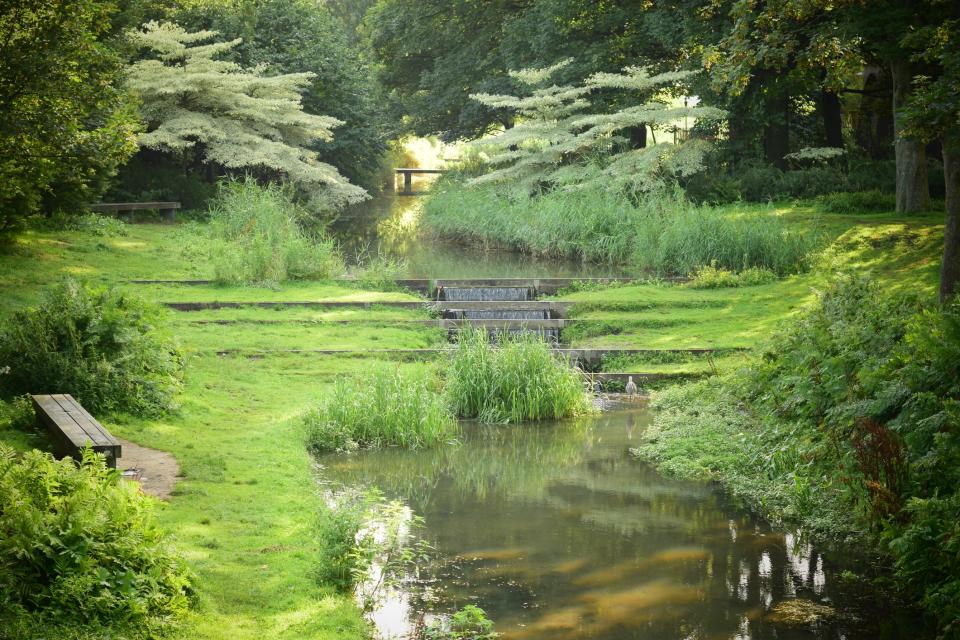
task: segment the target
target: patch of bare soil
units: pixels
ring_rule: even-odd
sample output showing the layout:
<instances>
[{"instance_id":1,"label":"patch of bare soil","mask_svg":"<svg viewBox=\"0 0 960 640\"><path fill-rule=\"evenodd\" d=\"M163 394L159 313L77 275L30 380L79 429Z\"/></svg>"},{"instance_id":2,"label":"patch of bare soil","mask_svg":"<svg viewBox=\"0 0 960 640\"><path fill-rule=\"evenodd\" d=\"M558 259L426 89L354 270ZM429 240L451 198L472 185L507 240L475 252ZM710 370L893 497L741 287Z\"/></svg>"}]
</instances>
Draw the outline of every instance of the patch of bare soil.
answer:
<instances>
[{"instance_id":1,"label":"patch of bare soil","mask_svg":"<svg viewBox=\"0 0 960 640\"><path fill-rule=\"evenodd\" d=\"M144 493L166 500L169 499L175 483L180 477L180 468L174 456L170 453L143 447L122 439L118 439L121 445L121 456L117 461L117 469L122 472L125 479L138 481Z\"/></svg>"}]
</instances>

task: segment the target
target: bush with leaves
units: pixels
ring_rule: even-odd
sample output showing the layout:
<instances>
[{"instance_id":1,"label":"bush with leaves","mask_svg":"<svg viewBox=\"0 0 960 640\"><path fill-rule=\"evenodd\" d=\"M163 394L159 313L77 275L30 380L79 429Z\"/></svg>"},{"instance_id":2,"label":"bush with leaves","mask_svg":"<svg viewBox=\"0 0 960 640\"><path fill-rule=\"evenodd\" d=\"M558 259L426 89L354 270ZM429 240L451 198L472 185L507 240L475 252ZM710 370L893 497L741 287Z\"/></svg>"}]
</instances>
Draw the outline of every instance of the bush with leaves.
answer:
<instances>
[{"instance_id":1,"label":"bush with leaves","mask_svg":"<svg viewBox=\"0 0 960 640\"><path fill-rule=\"evenodd\" d=\"M844 276L820 295L819 303L776 335L752 369L715 381L668 391L659 397L656 423L638 452L683 475L716 478L771 518L789 519L821 534L872 540L887 550L897 577L926 607L945 635L960 629L960 561L956 544L960 513L960 302L948 307L926 307L915 297L892 297L867 280Z\"/></svg>"},{"instance_id":2,"label":"bush with leaves","mask_svg":"<svg viewBox=\"0 0 960 640\"><path fill-rule=\"evenodd\" d=\"M38 306L15 313L0 334L0 363L9 363L10 372L0 377L0 391L5 395L56 393L72 394L90 412L125 412L137 415L158 415L172 409L174 395L180 389L184 363L176 343L164 331L165 311L158 306L117 290L101 288L73 280L66 280L49 291Z\"/></svg>"},{"instance_id":3,"label":"bush with leaves","mask_svg":"<svg viewBox=\"0 0 960 640\"><path fill-rule=\"evenodd\" d=\"M37 631L63 626L75 633L82 626L123 630L122 637L154 637L186 613L192 601L192 577L185 565L172 550L152 514L151 500L142 494L136 484L124 482L116 471L107 469L102 459L87 448L79 465L69 459L55 460L51 455L35 450L20 456L0 444L0 574L0 637L44 636ZM115 631L103 631L103 637L118 637Z\"/></svg>"}]
</instances>

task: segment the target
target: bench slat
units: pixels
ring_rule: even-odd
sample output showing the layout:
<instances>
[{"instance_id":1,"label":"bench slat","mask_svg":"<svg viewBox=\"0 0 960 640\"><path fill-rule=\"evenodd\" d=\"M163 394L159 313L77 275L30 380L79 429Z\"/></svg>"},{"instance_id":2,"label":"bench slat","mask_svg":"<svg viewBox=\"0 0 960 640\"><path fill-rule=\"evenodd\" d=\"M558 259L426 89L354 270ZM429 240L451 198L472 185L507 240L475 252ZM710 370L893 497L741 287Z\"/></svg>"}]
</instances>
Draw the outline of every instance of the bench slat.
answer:
<instances>
[{"instance_id":1,"label":"bench slat","mask_svg":"<svg viewBox=\"0 0 960 640\"><path fill-rule=\"evenodd\" d=\"M102 425L70 396L62 394L53 394L53 398L70 418L75 422L92 441L96 445L117 445L118 443L105 429Z\"/></svg>"},{"instance_id":2,"label":"bench slat","mask_svg":"<svg viewBox=\"0 0 960 640\"><path fill-rule=\"evenodd\" d=\"M95 451L105 455L108 466L116 468L116 460L121 454L121 447L118 441L87 411L70 394L32 395L37 421L46 427L54 442L54 449L58 456L70 456L76 458L80 450L89 444Z\"/></svg>"}]
</instances>

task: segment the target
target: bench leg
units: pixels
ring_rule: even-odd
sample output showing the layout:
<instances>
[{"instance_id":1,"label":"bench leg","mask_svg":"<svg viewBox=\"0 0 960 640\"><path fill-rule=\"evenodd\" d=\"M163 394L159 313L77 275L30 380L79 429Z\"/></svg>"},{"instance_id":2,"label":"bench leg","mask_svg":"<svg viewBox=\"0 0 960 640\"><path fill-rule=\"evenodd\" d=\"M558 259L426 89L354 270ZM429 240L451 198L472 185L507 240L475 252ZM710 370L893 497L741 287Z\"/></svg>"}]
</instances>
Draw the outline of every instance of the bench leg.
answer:
<instances>
[{"instance_id":1,"label":"bench leg","mask_svg":"<svg viewBox=\"0 0 960 640\"><path fill-rule=\"evenodd\" d=\"M161 212L164 216L167 222L172 224L175 220L175 209L167 209Z\"/></svg>"}]
</instances>

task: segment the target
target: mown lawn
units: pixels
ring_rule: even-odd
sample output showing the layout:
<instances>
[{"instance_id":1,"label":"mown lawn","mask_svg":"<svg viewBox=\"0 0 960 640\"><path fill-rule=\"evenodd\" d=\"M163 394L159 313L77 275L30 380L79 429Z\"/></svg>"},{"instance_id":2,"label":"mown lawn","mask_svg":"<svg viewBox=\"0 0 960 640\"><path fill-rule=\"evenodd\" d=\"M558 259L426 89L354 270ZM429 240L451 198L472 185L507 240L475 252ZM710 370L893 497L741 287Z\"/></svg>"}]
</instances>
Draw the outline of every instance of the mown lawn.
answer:
<instances>
[{"instance_id":1,"label":"mown lawn","mask_svg":"<svg viewBox=\"0 0 960 640\"><path fill-rule=\"evenodd\" d=\"M272 638L321 639L366 638L370 631L352 597L320 588L312 575L318 558L313 526L322 505L317 482L318 472L306 451L298 417L337 377L367 374L373 367L417 367L360 357L326 357L314 354L216 355L223 350L345 349L427 347L446 340L442 330L396 322L430 318L426 309L368 308L242 308L168 313L173 330L188 355L187 376L178 412L161 420L133 419L121 416L99 416L112 433L143 445L174 453L184 474L170 501L159 508L160 521L197 574L201 603L184 630L184 637L232 640ZM0 316L7 318L16 310L37 301L45 287L68 275L119 286L155 301L258 301L309 300L340 301L419 300L408 293L372 291L336 283L292 283L273 288L129 284L131 279L180 279L209 277L201 258L190 254L189 226L131 225L126 236L102 237L83 232L26 232L0 259ZM0 429L0 439L20 449L47 446L43 439Z\"/></svg>"},{"instance_id":2,"label":"mown lawn","mask_svg":"<svg viewBox=\"0 0 960 640\"><path fill-rule=\"evenodd\" d=\"M564 335L576 347L612 347L666 349L707 348L757 348L782 322L815 299L816 293L831 278L844 270L870 274L892 292L912 292L932 296L936 291L942 242L942 219L934 214L903 219L888 215L851 216L823 215L805 207L777 207L775 211L802 229L828 234L831 241L807 272L764 285L721 289L698 289L683 284L661 283L637 284L566 293L556 297L577 302L568 316L583 321ZM684 362L662 363L642 368L651 372L697 372L709 367L702 358L689 358ZM738 365L739 358L718 358L716 364Z\"/></svg>"}]
</instances>

